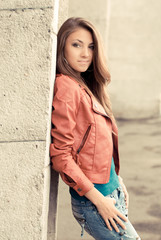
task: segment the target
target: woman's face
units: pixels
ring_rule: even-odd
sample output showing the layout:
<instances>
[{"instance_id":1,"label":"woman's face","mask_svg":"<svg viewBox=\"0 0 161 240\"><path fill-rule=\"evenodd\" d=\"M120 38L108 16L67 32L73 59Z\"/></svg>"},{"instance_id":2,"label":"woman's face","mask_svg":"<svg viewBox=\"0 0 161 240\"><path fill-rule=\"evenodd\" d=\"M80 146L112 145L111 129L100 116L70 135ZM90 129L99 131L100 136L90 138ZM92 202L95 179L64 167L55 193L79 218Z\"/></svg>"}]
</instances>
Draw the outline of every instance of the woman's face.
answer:
<instances>
[{"instance_id":1,"label":"woman's face","mask_svg":"<svg viewBox=\"0 0 161 240\"><path fill-rule=\"evenodd\" d=\"M85 72L88 68L92 62L93 57L93 53L94 45L92 35L89 31L83 28L78 28L78 29L69 35L66 41L65 48L64 52L65 58L70 66L77 72L80 74L81 72Z\"/></svg>"}]
</instances>

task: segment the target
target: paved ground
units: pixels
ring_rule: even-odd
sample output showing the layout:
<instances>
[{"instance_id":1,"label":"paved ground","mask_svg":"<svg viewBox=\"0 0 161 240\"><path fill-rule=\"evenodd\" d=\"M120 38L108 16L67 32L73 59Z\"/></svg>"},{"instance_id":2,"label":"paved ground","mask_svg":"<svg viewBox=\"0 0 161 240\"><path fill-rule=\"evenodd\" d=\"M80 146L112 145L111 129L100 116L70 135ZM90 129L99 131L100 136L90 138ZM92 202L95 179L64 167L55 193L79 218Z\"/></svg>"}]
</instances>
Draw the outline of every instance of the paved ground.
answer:
<instances>
[{"instance_id":1,"label":"paved ground","mask_svg":"<svg viewBox=\"0 0 161 240\"><path fill-rule=\"evenodd\" d=\"M142 240L161 240L161 119L150 119L152 120L130 121L118 121L119 133L119 140L121 164L121 175L124 179L130 195L130 199L129 218L142 238ZM81 240L80 234L81 230L73 218L70 205L70 197L68 191L68 187L60 180L59 194L58 225L58 240ZM93 240L86 233L83 240Z\"/></svg>"}]
</instances>

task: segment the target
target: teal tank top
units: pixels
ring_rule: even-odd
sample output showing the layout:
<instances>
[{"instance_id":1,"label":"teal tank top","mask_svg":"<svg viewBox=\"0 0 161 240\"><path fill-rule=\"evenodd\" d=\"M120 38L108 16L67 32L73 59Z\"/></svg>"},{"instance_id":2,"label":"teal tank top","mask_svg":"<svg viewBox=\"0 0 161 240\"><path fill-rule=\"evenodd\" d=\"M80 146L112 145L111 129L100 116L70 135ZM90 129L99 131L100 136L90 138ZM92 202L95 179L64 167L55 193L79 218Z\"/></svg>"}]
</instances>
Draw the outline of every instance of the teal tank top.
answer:
<instances>
[{"instance_id":1,"label":"teal tank top","mask_svg":"<svg viewBox=\"0 0 161 240\"><path fill-rule=\"evenodd\" d=\"M105 196L106 196L112 193L115 189L119 187L119 180L117 175L115 171L115 166L113 158L112 159L110 175L110 178L108 183L104 184L94 184L95 188ZM71 187L69 191L71 195L71 196L76 199L81 201L85 201L89 200L84 196L81 196L72 188Z\"/></svg>"}]
</instances>

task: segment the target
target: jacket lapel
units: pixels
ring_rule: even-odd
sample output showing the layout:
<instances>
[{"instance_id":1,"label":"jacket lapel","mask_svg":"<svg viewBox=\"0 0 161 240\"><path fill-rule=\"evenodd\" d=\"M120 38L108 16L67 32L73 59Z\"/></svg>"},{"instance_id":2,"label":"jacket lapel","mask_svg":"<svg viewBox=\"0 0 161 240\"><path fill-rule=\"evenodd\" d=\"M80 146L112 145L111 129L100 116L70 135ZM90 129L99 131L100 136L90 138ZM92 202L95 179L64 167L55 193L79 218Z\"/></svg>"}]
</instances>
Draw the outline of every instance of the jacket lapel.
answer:
<instances>
[{"instance_id":1,"label":"jacket lapel","mask_svg":"<svg viewBox=\"0 0 161 240\"><path fill-rule=\"evenodd\" d=\"M109 118L109 117L105 111L102 105L96 100L91 97L92 105L92 107L93 111L99 114Z\"/></svg>"}]
</instances>

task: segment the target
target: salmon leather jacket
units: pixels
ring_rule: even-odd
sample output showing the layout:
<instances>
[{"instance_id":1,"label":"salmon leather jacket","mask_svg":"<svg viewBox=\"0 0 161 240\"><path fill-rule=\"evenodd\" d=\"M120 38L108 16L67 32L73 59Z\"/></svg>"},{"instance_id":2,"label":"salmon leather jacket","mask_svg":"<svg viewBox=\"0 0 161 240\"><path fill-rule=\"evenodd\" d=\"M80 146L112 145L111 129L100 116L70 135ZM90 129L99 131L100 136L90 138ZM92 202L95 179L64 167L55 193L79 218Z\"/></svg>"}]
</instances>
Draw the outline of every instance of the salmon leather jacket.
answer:
<instances>
[{"instance_id":1,"label":"salmon leather jacket","mask_svg":"<svg viewBox=\"0 0 161 240\"><path fill-rule=\"evenodd\" d=\"M52 118L52 127L51 132L52 138L52 142L50 146L50 155L53 169L59 172L64 182L71 187L81 196L82 196L94 187L94 183L103 184L109 182L112 157L114 158L116 172L118 175L120 166L119 162L118 143L118 132L116 124L109 118L101 104L93 97L88 94L84 87L75 80L68 76L59 73L56 78L54 88L54 92Z\"/></svg>"}]
</instances>

